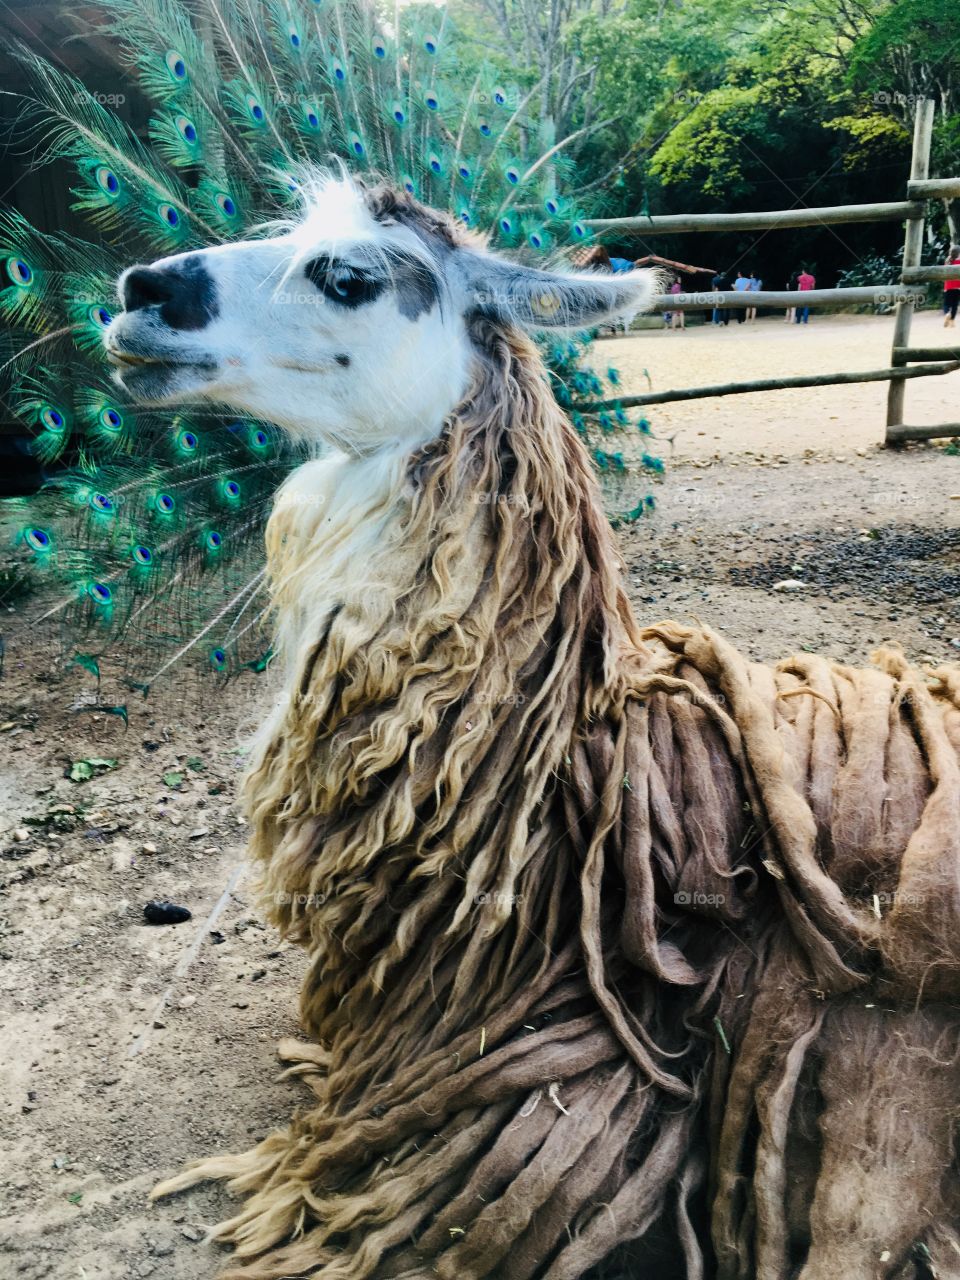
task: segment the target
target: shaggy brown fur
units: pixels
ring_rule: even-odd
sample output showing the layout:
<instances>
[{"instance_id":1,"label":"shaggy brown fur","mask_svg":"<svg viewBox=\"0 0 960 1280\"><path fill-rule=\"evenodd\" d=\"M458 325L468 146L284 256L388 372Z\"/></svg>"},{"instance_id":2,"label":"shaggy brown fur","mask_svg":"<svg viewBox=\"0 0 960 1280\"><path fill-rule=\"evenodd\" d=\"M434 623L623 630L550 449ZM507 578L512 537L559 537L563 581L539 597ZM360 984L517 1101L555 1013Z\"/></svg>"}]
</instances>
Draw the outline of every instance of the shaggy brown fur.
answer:
<instances>
[{"instance_id":1,"label":"shaggy brown fur","mask_svg":"<svg viewBox=\"0 0 960 1280\"><path fill-rule=\"evenodd\" d=\"M383 523L382 586L345 602L297 659L293 697L246 786L253 841L275 920L312 958L302 1000L303 1022L324 1049L284 1046L318 1101L248 1154L210 1160L159 1188L163 1193L208 1177L226 1177L247 1202L214 1236L237 1246L227 1277L576 1279L628 1241L637 1242L629 1275L729 1280L865 1280L960 1275L960 1209L954 1142L960 1071L956 1002L960 993L960 671L946 668L925 679L891 652L862 672L803 655L772 669L748 663L710 631L667 624L640 632L623 593L617 555L580 442L551 399L535 349L523 338L478 324L474 338L484 357L476 386L438 443L411 461L407 491ZM268 538L279 613L294 610L320 517L278 508Z\"/></svg>"}]
</instances>

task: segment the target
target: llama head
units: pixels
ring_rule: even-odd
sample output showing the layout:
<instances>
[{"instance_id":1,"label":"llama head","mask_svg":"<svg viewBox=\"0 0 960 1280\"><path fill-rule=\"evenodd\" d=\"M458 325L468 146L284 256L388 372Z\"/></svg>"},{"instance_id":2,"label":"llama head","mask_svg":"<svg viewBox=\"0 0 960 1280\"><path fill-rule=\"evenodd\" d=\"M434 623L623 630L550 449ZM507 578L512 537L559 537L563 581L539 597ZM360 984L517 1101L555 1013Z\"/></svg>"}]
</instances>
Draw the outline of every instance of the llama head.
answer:
<instances>
[{"instance_id":1,"label":"llama head","mask_svg":"<svg viewBox=\"0 0 960 1280\"><path fill-rule=\"evenodd\" d=\"M480 354L470 334L475 316L526 329L580 329L644 307L655 290L653 273L636 272L624 277L547 272L516 265L491 253L449 219L391 188L364 188L348 179L317 178L310 187L303 219L269 236L180 254L125 271L118 284L124 308L104 338L116 381L140 402L155 405L208 403L272 422L305 440L363 453L390 447L411 448L434 437L469 389Z\"/></svg>"}]
</instances>

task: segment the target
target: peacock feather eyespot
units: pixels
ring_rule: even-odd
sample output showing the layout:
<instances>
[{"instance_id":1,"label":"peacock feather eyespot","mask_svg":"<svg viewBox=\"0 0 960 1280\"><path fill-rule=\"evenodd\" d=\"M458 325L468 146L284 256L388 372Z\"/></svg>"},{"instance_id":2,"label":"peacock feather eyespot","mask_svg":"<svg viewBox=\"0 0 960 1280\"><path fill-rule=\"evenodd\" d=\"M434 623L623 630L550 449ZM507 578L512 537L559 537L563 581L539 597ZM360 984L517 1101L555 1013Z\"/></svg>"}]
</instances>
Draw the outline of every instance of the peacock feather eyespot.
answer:
<instances>
[{"instance_id":1,"label":"peacock feather eyespot","mask_svg":"<svg viewBox=\"0 0 960 1280\"><path fill-rule=\"evenodd\" d=\"M500 231L508 235L512 233L514 229L514 225L512 220L507 216L503 216L499 222Z\"/></svg>"},{"instance_id":2,"label":"peacock feather eyespot","mask_svg":"<svg viewBox=\"0 0 960 1280\"><path fill-rule=\"evenodd\" d=\"M216 193L214 198L216 206L225 217L232 219L236 217L238 212L236 203L230 195L221 191Z\"/></svg>"},{"instance_id":3,"label":"peacock feather eyespot","mask_svg":"<svg viewBox=\"0 0 960 1280\"><path fill-rule=\"evenodd\" d=\"M507 98L506 91L501 88L496 88L493 93L493 100L497 106L506 106Z\"/></svg>"},{"instance_id":4,"label":"peacock feather eyespot","mask_svg":"<svg viewBox=\"0 0 960 1280\"><path fill-rule=\"evenodd\" d=\"M437 54L438 46L437 36L429 35L424 38L423 45L426 52L431 55Z\"/></svg>"},{"instance_id":5,"label":"peacock feather eyespot","mask_svg":"<svg viewBox=\"0 0 960 1280\"><path fill-rule=\"evenodd\" d=\"M334 78L337 82L342 83L346 80L346 69L343 63L339 60L335 59L332 64L332 71Z\"/></svg>"},{"instance_id":6,"label":"peacock feather eyespot","mask_svg":"<svg viewBox=\"0 0 960 1280\"><path fill-rule=\"evenodd\" d=\"M399 125L403 125L406 121L406 114L403 108L399 104L395 104L392 113L394 121Z\"/></svg>"},{"instance_id":7,"label":"peacock feather eyespot","mask_svg":"<svg viewBox=\"0 0 960 1280\"><path fill-rule=\"evenodd\" d=\"M541 249L543 246L543 238L538 232L532 232L529 236L529 242L534 249Z\"/></svg>"},{"instance_id":8,"label":"peacock feather eyespot","mask_svg":"<svg viewBox=\"0 0 960 1280\"><path fill-rule=\"evenodd\" d=\"M109 605L112 600L112 592L107 584L100 582L94 582L89 584L88 589L88 593L93 600L97 605L104 606Z\"/></svg>"},{"instance_id":9,"label":"peacock feather eyespot","mask_svg":"<svg viewBox=\"0 0 960 1280\"><path fill-rule=\"evenodd\" d=\"M118 197L121 191L121 183L116 174L108 166L98 166L95 172L95 179L100 190L108 196L114 199Z\"/></svg>"},{"instance_id":10,"label":"peacock feather eyespot","mask_svg":"<svg viewBox=\"0 0 960 1280\"><path fill-rule=\"evenodd\" d=\"M26 543L31 550L38 554L42 554L50 550L52 543L50 536L44 529L36 527L25 530L23 536Z\"/></svg>"},{"instance_id":11,"label":"peacock feather eyespot","mask_svg":"<svg viewBox=\"0 0 960 1280\"><path fill-rule=\"evenodd\" d=\"M443 171L443 163L441 158L435 153L431 153L428 158L428 166L432 173L436 175L441 175Z\"/></svg>"},{"instance_id":12,"label":"peacock feather eyespot","mask_svg":"<svg viewBox=\"0 0 960 1280\"><path fill-rule=\"evenodd\" d=\"M227 665L227 656L223 649L218 647L211 650L209 657L211 666L217 671L224 671Z\"/></svg>"},{"instance_id":13,"label":"peacock feather eyespot","mask_svg":"<svg viewBox=\"0 0 960 1280\"><path fill-rule=\"evenodd\" d=\"M559 212L560 208L559 202L555 198L551 197L546 199L544 206L547 213L555 217Z\"/></svg>"},{"instance_id":14,"label":"peacock feather eyespot","mask_svg":"<svg viewBox=\"0 0 960 1280\"><path fill-rule=\"evenodd\" d=\"M116 509L113 500L107 495L101 492L94 492L89 499L89 504L92 510L99 514L110 515L114 514Z\"/></svg>"},{"instance_id":15,"label":"peacock feather eyespot","mask_svg":"<svg viewBox=\"0 0 960 1280\"><path fill-rule=\"evenodd\" d=\"M154 560L153 553L150 548L141 544L139 544L133 547L131 554L135 564L141 567L148 567L152 565Z\"/></svg>"},{"instance_id":16,"label":"peacock feather eyespot","mask_svg":"<svg viewBox=\"0 0 960 1280\"><path fill-rule=\"evenodd\" d=\"M313 130L319 129L320 125L320 117L319 108L313 103L304 103L302 109L305 122L308 127Z\"/></svg>"},{"instance_id":17,"label":"peacock feather eyespot","mask_svg":"<svg viewBox=\"0 0 960 1280\"><path fill-rule=\"evenodd\" d=\"M365 154L365 146L361 138L356 134L352 134L350 138L350 146L353 153L358 157L363 157Z\"/></svg>"},{"instance_id":18,"label":"peacock feather eyespot","mask_svg":"<svg viewBox=\"0 0 960 1280\"><path fill-rule=\"evenodd\" d=\"M45 430L58 432L64 428L66 421L65 415L56 407L48 404L41 407L38 412L38 421Z\"/></svg>"},{"instance_id":19,"label":"peacock feather eyespot","mask_svg":"<svg viewBox=\"0 0 960 1280\"><path fill-rule=\"evenodd\" d=\"M297 50L301 49L302 42L302 38L299 32L293 27L291 27L288 32L289 41L292 47Z\"/></svg>"},{"instance_id":20,"label":"peacock feather eyespot","mask_svg":"<svg viewBox=\"0 0 960 1280\"><path fill-rule=\"evenodd\" d=\"M222 492L224 497L231 501L235 501L240 498L241 490L240 485L235 480L225 480L222 485Z\"/></svg>"},{"instance_id":21,"label":"peacock feather eyespot","mask_svg":"<svg viewBox=\"0 0 960 1280\"><path fill-rule=\"evenodd\" d=\"M122 430L123 424L123 419L121 414L114 408L107 406L102 409L98 416L98 421L99 425L109 432L116 433Z\"/></svg>"},{"instance_id":22,"label":"peacock feather eyespot","mask_svg":"<svg viewBox=\"0 0 960 1280\"><path fill-rule=\"evenodd\" d=\"M175 125L181 136L188 144L192 146L198 142L198 132L196 126L190 118L184 115L179 115L175 117Z\"/></svg>"},{"instance_id":23,"label":"peacock feather eyespot","mask_svg":"<svg viewBox=\"0 0 960 1280\"><path fill-rule=\"evenodd\" d=\"M432 111L437 111L439 108L439 100L435 93L429 92L425 95L424 101L427 108Z\"/></svg>"},{"instance_id":24,"label":"peacock feather eyespot","mask_svg":"<svg viewBox=\"0 0 960 1280\"><path fill-rule=\"evenodd\" d=\"M505 177L507 182L511 185L517 185L520 180L520 173L518 168L514 166L509 166L505 171Z\"/></svg>"},{"instance_id":25,"label":"peacock feather eyespot","mask_svg":"<svg viewBox=\"0 0 960 1280\"><path fill-rule=\"evenodd\" d=\"M411 195L416 195L416 190L415 185L410 178L403 178L403 187L406 192Z\"/></svg>"},{"instance_id":26,"label":"peacock feather eyespot","mask_svg":"<svg viewBox=\"0 0 960 1280\"><path fill-rule=\"evenodd\" d=\"M106 329L112 322L112 314L104 307L100 305L94 305L88 309L88 315L91 321L97 326Z\"/></svg>"},{"instance_id":27,"label":"peacock feather eyespot","mask_svg":"<svg viewBox=\"0 0 960 1280\"><path fill-rule=\"evenodd\" d=\"M186 61L183 55L175 50L170 50L165 54L164 61L168 71L174 81L181 83L187 79L188 75Z\"/></svg>"},{"instance_id":28,"label":"peacock feather eyespot","mask_svg":"<svg viewBox=\"0 0 960 1280\"><path fill-rule=\"evenodd\" d=\"M483 137L488 138L492 136L493 130L491 125L485 120L480 120L478 124L478 130Z\"/></svg>"},{"instance_id":29,"label":"peacock feather eyespot","mask_svg":"<svg viewBox=\"0 0 960 1280\"><path fill-rule=\"evenodd\" d=\"M177 209L172 205L163 201L157 207L157 213L159 218L169 227L173 229L179 228L181 221L181 216Z\"/></svg>"},{"instance_id":30,"label":"peacock feather eyespot","mask_svg":"<svg viewBox=\"0 0 960 1280\"><path fill-rule=\"evenodd\" d=\"M256 124L261 125L266 121L266 113L263 106L256 96L249 94L246 97L246 105L251 118Z\"/></svg>"},{"instance_id":31,"label":"peacock feather eyespot","mask_svg":"<svg viewBox=\"0 0 960 1280\"><path fill-rule=\"evenodd\" d=\"M217 531L210 531L205 535L204 543L207 549L211 551L217 551L222 547L223 539L221 534Z\"/></svg>"},{"instance_id":32,"label":"peacock feather eyespot","mask_svg":"<svg viewBox=\"0 0 960 1280\"><path fill-rule=\"evenodd\" d=\"M386 47L382 41L378 40L374 42L372 50L375 57L379 59L385 59L387 55L387 51Z\"/></svg>"},{"instance_id":33,"label":"peacock feather eyespot","mask_svg":"<svg viewBox=\"0 0 960 1280\"><path fill-rule=\"evenodd\" d=\"M21 287L29 287L33 283L34 273L31 267L24 259L14 255L6 259L5 266L6 274L12 283Z\"/></svg>"},{"instance_id":34,"label":"peacock feather eyespot","mask_svg":"<svg viewBox=\"0 0 960 1280\"><path fill-rule=\"evenodd\" d=\"M157 511L164 515L169 515L174 511L176 506L174 498L169 494L165 493L161 493L155 496L154 504Z\"/></svg>"},{"instance_id":35,"label":"peacock feather eyespot","mask_svg":"<svg viewBox=\"0 0 960 1280\"><path fill-rule=\"evenodd\" d=\"M178 434L176 438L176 444L181 451L188 454L196 451L199 445L199 438L196 433L188 429L183 429Z\"/></svg>"},{"instance_id":36,"label":"peacock feather eyespot","mask_svg":"<svg viewBox=\"0 0 960 1280\"><path fill-rule=\"evenodd\" d=\"M472 225L472 215L469 209L464 208L459 211L458 216L459 220L466 226Z\"/></svg>"},{"instance_id":37,"label":"peacock feather eyespot","mask_svg":"<svg viewBox=\"0 0 960 1280\"><path fill-rule=\"evenodd\" d=\"M578 221L572 224L571 232L575 239L582 239L588 237L589 231L584 222Z\"/></svg>"}]
</instances>

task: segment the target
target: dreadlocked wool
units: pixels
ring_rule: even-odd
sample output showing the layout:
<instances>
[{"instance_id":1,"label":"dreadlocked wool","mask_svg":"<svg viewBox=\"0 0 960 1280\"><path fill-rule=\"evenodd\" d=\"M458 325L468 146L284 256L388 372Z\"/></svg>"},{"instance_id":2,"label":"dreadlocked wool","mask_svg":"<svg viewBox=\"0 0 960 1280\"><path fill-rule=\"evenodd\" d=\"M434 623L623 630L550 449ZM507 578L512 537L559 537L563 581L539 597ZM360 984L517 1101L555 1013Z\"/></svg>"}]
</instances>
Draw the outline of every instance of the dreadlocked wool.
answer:
<instances>
[{"instance_id":1,"label":"dreadlocked wool","mask_svg":"<svg viewBox=\"0 0 960 1280\"><path fill-rule=\"evenodd\" d=\"M301 1017L318 1044L280 1047L317 1102L247 1154L210 1159L157 1188L160 1195L214 1176L248 1198L212 1235L236 1247L226 1278L574 1280L603 1263L607 1274L702 1280L862 1280L960 1276L960 1182L955 1175L955 1130L960 1089L960 669L921 675L893 651L858 671L805 654L771 668L748 662L711 631L668 623L641 631L624 596L617 553L578 436L551 399L536 352L525 339L478 322L473 338L484 357L472 392L435 445L383 467L381 488L339 510L336 492L277 505L267 540L289 695L267 727L246 787L253 842L272 919L310 953Z\"/></svg>"}]
</instances>

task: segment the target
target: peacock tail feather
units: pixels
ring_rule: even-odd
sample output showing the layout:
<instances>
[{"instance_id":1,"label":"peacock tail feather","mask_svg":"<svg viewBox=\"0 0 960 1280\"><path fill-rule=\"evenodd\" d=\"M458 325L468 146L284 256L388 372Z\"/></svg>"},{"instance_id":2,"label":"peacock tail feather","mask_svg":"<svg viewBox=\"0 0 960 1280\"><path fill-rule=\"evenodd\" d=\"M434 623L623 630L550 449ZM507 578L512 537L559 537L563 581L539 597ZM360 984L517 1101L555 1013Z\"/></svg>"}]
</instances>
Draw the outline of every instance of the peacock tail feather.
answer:
<instances>
[{"instance_id":1,"label":"peacock tail feather","mask_svg":"<svg viewBox=\"0 0 960 1280\"><path fill-rule=\"evenodd\" d=\"M152 108L143 137L81 82L24 46L16 51L31 76L22 129L36 165L68 162L71 204L90 229L85 240L35 228L15 211L0 212L0 319L7 328L1 392L28 429L48 482L36 499L21 505L13 555L50 590L43 616L63 630L71 663L99 671L99 657L121 638L128 641L130 685L145 692L159 676L196 666L225 676L266 667L260 546L273 492L299 456L273 427L209 413L193 416L136 408L122 402L106 373L101 340L114 315L116 277L130 263L245 236L255 226L289 212L297 200L302 167L337 160L350 172L382 175L489 236L493 246L543 264L562 258L589 238L566 149L532 114L540 86L519 90L485 67L467 83L458 68L456 32L444 9L397 7L387 22L364 0L101 0L90 39L110 39L120 63ZM545 345L557 397L572 413L604 480L630 466L612 440L618 430L638 439L640 464L651 470L643 420L579 412L576 403L600 397L609 382L582 365L586 340L565 339ZM650 499L641 499L625 516L635 518Z\"/></svg>"}]
</instances>

